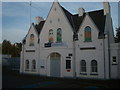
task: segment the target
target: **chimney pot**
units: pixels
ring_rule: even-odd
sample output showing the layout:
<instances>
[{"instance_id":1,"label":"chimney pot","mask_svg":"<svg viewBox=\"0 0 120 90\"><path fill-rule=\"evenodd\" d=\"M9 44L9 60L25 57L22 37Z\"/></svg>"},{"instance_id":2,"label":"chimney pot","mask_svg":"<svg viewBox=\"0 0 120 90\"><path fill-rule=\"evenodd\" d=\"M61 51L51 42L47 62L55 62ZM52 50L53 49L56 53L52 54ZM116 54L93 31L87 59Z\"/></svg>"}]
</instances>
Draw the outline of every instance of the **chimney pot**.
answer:
<instances>
[{"instance_id":1,"label":"chimney pot","mask_svg":"<svg viewBox=\"0 0 120 90\"><path fill-rule=\"evenodd\" d=\"M39 16L36 16L35 20L36 18L36 22L37 26L41 21L43 21L45 20L41 17Z\"/></svg>"},{"instance_id":2,"label":"chimney pot","mask_svg":"<svg viewBox=\"0 0 120 90\"><path fill-rule=\"evenodd\" d=\"M78 14L79 16L83 16L83 15L85 12L84 8L79 8L78 10Z\"/></svg>"}]
</instances>

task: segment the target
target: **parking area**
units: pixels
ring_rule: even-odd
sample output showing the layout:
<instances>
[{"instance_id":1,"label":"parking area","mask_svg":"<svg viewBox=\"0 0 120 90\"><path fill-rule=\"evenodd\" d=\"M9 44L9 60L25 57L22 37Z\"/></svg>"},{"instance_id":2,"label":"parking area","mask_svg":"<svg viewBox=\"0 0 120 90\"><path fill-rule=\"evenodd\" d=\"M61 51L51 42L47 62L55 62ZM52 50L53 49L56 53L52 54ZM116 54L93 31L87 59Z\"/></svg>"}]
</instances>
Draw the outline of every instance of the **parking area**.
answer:
<instances>
[{"instance_id":1,"label":"parking area","mask_svg":"<svg viewBox=\"0 0 120 90\"><path fill-rule=\"evenodd\" d=\"M93 88L98 89L113 88L119 88L119 84L120 80L90 80L78 79L62 78L56 78L48 77L37 75L33 75L19 74L19 72L18 71L14 71L6 68L3 68L2 85L3 90L5 88L81 88L82 90L87 89Z\"/></svg>"}]
</instances>

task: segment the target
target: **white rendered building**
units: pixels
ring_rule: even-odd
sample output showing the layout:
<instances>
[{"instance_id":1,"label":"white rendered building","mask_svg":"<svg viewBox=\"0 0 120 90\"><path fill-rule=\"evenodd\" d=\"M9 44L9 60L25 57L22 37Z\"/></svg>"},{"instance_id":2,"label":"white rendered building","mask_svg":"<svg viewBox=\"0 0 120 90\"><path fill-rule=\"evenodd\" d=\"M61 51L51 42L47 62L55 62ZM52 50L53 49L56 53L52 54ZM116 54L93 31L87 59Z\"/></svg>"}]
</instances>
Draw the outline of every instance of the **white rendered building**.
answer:
<instances>
[{"instance_id":1,"label":"white rendered building","mask_svg":"<svg viewBox=\"0 0 120 90\"><path fill-rule=\"evenodd\" d=\"M73 15L63 7L58 3L60 2L53 2L53 4L50 10L46 19L45 21L42 17L37 16L36 19L36 24L32 23L30 28L28 32L23 41L21 56L20 69L20 73L31 74L37 74L46 76L57 77L89 78L92 79L119 79L120 77L120 43L114 43L114 36L113 32L112 21L109 2L103 2L104 9L95 11L87 12L82 8L78 8L78 14Z\"/></svg>"}]
</instances>

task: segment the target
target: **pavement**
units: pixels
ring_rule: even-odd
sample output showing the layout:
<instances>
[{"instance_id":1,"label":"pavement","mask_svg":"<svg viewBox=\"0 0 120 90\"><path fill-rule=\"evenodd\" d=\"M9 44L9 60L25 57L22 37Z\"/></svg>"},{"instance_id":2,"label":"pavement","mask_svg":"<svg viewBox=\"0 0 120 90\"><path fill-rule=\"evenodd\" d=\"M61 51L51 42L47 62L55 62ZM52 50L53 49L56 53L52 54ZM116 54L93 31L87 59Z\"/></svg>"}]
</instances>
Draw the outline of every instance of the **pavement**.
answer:
<instances>
[{"instance_id":1,"label":"pavement","mask_svg":"<svg viewBox=\"0 0 120 90\"><path fill-rule=\"evenodd\" d=\"M49 81L45 81L47 82L43 82L35 84L27 85L20 87L18 88L39 88L46 87L50 85L54 85L58 83L59 82Z\"/></svg>"},{"instance_id":2,"label":"pavement","mask_svg":"<svg viewBox=\"0 0 120 90\"><path fill-rule=\"evenodd\" d=\"M2 77L2 86L3 90L5 88L82 88L82 90L90 90L88 89L96 90L100 89L113 88L119 88L119 84L120 80L92 80L84 79L86 80L82 79L76 79L60 78L56 78L43 76L37 75L31 75L21 74L18 72L5 69L2 74L3 74Z\"/></svg>"}]
</instances>

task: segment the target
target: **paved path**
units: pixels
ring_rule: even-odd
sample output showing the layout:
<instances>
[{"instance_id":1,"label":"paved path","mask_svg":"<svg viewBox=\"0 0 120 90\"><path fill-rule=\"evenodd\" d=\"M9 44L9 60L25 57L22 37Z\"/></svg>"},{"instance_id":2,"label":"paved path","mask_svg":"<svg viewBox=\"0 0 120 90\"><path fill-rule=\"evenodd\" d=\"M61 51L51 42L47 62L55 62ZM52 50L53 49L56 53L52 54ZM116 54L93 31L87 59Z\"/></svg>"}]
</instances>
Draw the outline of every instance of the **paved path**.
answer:
<instances>
[{"instance_id":1,"label":"paved path","mask_svg":"<svg viewBox=\"0 0 120 90\"><path fill-rule=\"evenodd\" d=\"M51 81L47 81L45 82L34 84L28 85L20 87L21 88L38 88L45 87L51 85L57 84L58 82Z\"/></svg>"}]
</instances>

